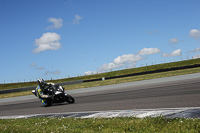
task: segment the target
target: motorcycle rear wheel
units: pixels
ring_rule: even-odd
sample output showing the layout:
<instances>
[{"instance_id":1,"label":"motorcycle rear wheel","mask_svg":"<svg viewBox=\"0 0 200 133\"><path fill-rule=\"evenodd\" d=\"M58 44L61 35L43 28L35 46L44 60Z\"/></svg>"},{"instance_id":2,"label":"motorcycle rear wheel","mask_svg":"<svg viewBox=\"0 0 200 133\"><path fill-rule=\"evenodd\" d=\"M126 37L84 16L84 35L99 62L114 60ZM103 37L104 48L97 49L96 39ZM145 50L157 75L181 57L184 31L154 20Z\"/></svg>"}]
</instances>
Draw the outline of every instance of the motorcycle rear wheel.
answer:
<instances>
[{"instance_id":1,"label":"motorcycle rear wheel","mask_svg":"<svg viewBox=\"0 0 200 133\"><path fill-rule=\"evenodd\" d=\"M66 98L66 103L67 101L70 105L71 104L75 102L75 99L70 95L68 94L64 97Z\"/></svg>"}]
</instances>

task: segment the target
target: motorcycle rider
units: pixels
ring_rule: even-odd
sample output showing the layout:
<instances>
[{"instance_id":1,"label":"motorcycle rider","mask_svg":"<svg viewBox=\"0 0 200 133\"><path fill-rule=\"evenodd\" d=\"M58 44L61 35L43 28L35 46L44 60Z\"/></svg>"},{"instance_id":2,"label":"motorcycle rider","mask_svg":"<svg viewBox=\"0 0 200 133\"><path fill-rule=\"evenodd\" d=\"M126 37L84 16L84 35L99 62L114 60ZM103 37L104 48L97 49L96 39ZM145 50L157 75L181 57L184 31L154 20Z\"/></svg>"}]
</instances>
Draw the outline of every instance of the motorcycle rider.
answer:
<instances>
[{"instance_id":1,"label":"motorcycle rider","mask_svg":"<svg viewBox=\"0 0 200 133\"><path fill-rule=\"evenodd\" d=\"M36 89L36 96L40 99L44 106L47 106L46 99L48 98L52 98L52 96L50 95L45 95L44 92L47 87L54 85L54 83L47 83L41 78L37 80L38 84L37 88Z\"/></svg>"}]
</instances>

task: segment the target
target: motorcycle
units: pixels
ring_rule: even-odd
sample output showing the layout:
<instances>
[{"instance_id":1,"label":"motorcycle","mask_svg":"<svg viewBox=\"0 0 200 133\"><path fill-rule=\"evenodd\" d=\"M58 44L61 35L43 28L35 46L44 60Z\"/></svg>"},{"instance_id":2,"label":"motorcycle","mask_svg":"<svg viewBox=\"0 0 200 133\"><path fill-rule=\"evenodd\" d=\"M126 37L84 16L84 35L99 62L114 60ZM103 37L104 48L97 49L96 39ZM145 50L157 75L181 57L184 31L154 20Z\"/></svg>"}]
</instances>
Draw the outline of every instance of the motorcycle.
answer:
<instances>
[{"instance_id":1,"label":"motorcycle","mask_svg":"<svg viewBox=\"0 0 200 133\"><path fill-rule=\"evenodd\" d=\"M51 106L54 103L62 103L66 102L70 104L74 103L75 101L75 99L70 95L65 93L65 88L59 85L51 85L47 87L44 92L45 95L49 95L53 96L50 98L46 98L46 100L47 106ZM36 90L32 90L32 92L37 98Z\"/></svg>"}]
</instances>

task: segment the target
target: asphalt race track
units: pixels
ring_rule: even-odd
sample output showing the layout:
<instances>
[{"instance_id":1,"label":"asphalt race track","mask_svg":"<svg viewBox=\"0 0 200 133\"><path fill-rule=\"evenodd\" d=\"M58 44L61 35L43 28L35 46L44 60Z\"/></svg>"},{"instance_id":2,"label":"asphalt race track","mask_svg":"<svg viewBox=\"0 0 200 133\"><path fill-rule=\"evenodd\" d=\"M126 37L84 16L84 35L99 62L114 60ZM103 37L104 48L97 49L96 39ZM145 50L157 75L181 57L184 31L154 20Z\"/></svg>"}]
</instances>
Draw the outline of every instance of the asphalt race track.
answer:
<instances>
[{"instance_id":1,"label":"asphalt race track","mask_svg":"<svg viewBox=\"0 0 200 133\"><path fill-rule=\"evenodd\" d=\"M125 83L116 85L111 85L107 86L90 88L68 91L68 93L74 97L76 101L74 104L66 104L68 103L60 104L56 104L50 107L43 107L39 100L35 97L33 95L26 99L17 100L17 98L4 99L0 99L0 116L26 115L37 114L52 113L75 112L99 111L118 110L143 109L166 108L173 108L196 107L200 107L200 73L195 74L165 78L150 80L141 81L129 83Z\"/></svg>"}]
</instances>

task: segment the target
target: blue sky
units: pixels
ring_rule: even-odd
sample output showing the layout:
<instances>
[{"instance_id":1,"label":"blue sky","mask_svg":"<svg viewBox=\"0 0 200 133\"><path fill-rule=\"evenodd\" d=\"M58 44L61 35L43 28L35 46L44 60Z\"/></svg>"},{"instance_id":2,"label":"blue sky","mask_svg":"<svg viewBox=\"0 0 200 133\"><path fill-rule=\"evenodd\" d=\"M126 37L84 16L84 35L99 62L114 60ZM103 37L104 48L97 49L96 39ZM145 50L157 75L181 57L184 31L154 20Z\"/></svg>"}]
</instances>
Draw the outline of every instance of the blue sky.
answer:
<instances>
[{"instance_id":1,"label":"blue sky","mask_svg":"<svg viewBox=\"0 0 200 133\"><path fill-rule=\"evenodd\" d=\"M165 62L169 62L200 57L199 51L200 49L200 0L167 0L163 1L159 0L71 0L36 0L32 1L24 0L0 0L0 44L1 48L0 57L1 61L0 72L0 83L18 82L34 80L38 78L51 79L70 77L81 75L104 72L136 67L140 67L146 65L159 64Z\"/></svg>"}]
</instances>

